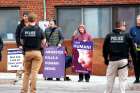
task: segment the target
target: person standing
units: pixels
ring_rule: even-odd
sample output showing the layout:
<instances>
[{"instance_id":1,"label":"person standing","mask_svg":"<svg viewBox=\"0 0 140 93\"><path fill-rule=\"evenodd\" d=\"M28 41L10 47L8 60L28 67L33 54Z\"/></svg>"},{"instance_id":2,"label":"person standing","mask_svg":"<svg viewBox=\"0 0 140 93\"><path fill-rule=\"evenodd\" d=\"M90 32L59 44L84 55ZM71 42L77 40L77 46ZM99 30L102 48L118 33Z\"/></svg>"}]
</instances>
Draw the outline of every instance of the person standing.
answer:
<instances>
[{"instance_id":1,"label":"person standing","mask_svg":"<svg viewBox=\"0 0 140 93\"><path fill-rule=\"evenodd\" d=\"M46 44L46 46L56 46L61 47L63 43L64 39L64 37L62 33L62 29L56 25L56 21L54 20L50 20L49 23L49 25L47 29L45 29ZM57 81L60 81L60 78L56 78ZM52 78L47 78L47 80L52 80Z\"/></svg>"},{"instance_id":2,"label":"person standing","mask_svg":"<svg viewBox=\"0 0 140 93\"><path fill-rule=\"evenodd\" d=\"M41 66L43 59L41 53L41 47L45 46L45 37L43 32L37 24L36 26L36 18L37 18L36 14L32 13L30 13L28 17L29 24L28 26L23 28L21 34L21 43L23 47L24 55L24 73L22 89L21 88L21 93L28 93L29 84L30 86L30 93L36 93L36 81L37 75ZM29 82L30 80L30 83Z\"/></svg>"},{"instance_id":3,"label":"person standing","mask_svg":"<svg viewBox=\"0 0 140 93\"><path fill-rule=\"evenodd\" d=\"M28 26L28 18L29 12L24 12L23 15L22 19L18 25L17 26L15 34L16 42L16 44L18 48L22 48L22 45L20 41L20 34L22 29L26 26Z\"/></svg>"},{"instance_id":4,"label":"person standing","mask_svg":"<svg viewBox=\"0 0 140 93\"><path fill-rule=\"evenodd\" d=\"M140 83L140 15L138 15L136 19L136 26L135 26L130 29L130 35L132 38L135 44L136 54L136 62L133 62L135 75L135 79L134 83Z\"/></svg>"},{"instance_id":5,"label":"person standing","mask_svg":"<svg viewBox=\"0 0 140 93\"><path fill-rule=\"evenodd\" d=\"M129 53L131 53L131 56L134 62L135 58L135 55L134 44L128 33L125 32L126 28L126 23L123 21L118 21L117 23L116 21L115 28L111 33L107 34L107 36L105 38L103 46L103 53L104 61L107 66L107 70L106 74L107 78L107 82L106 89L104 93L112 93L114 83L116 75L117 77L117 74L119 78L120 93L125 93L125 87L128 75L128 63Z\"/></svg>"},{"instance_id":6,"label":"person standing","mask_svg":"<svg viewBox=\"0 0 140 93\"><path fill-rule=\"evenodd\" d=\"M21 49L22 49L22 45L20 41L20 34L22 30L25 26L28 26L28 17L29 13L28 12L24 12L23 15L22 19L18 25L17 26L15 34L16 42L17 47ZM21 70L17 70L16 75L16 80L14 81L17 81L20 77L21 79L22 75L23 71Z\"/></svg>"},{"instance_id":7,"label":"person standing","mask_svg":"<svg viewBox=\"0 0 140 93\"><path fill-rule=\"evenodd\" d=\"M2 55L3 45L3 41L0 35L0 61L2 61Z\"/></svg>"},{"instance_id":8,"label":"person standing","mask_svg":"<svg viewBox=\"0 0 140 93\"><path fill-rule=\"evenodd\" d=\"M72 37L72 41L75 40L87 42L85 41L92 41L92 39L91 35L87 33L85 26L82 24L80 25L79 25L78 29L79 30L74 32ZM82 80L85 78L86 82L89 82L90 78L90 71L87 72L89 73L79 73L79 78L78 82L84 81ZM78 61L80 61L79 59ZM85 63L85 62L84 61L84 63Z\"/></svg>"}]
</instances>

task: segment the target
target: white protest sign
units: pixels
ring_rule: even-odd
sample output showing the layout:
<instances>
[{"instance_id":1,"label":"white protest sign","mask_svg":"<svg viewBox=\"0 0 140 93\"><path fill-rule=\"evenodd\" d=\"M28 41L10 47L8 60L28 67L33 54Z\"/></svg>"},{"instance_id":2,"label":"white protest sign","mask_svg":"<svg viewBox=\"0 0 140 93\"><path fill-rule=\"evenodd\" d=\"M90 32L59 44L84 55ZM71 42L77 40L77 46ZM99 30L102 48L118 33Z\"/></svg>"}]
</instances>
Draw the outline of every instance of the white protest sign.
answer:
<instances>
[{"instance_id":1,"label":"white protest sign","mask_svg":"<svg viewBox=\"0 0 140 93\"><path fill-rule=\"evenodd\" d=\"M7 70L23 70L23 54L21 49L17 48L11 48L13 49L8 49L7 62Z\"/></svg>"}]
</instances>

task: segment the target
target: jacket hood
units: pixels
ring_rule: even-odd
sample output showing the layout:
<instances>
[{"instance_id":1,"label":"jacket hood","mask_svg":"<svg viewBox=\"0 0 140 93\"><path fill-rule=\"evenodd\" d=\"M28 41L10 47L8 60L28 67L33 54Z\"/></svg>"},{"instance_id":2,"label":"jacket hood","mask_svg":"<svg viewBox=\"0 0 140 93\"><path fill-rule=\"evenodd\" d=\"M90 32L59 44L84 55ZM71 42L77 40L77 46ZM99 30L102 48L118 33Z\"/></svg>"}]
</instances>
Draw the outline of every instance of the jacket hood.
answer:
<instances>
[{"instance_id":1,"label":"jacket hood","mask_svg":"<svg viewBox=\"0 0 140 93\"><path fill-rule=\"evenodd\" d=\"M79 30L80 27L83 27L84 29L84 33L88 32L86 30L86 29L85 25L81 24L78 26L78 30L80 34L81 34Z\"/></svg>"}]
</instances>

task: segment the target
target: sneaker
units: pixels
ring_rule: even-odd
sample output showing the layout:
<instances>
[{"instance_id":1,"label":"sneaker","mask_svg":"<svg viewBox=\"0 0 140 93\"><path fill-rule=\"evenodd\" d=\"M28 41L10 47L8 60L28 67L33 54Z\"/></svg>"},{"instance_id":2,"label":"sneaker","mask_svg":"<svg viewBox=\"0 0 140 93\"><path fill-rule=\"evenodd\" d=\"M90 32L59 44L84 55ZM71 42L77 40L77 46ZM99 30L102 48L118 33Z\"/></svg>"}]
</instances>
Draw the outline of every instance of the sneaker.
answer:
<instances>
[{"instance_id":1,"label":"sneaker","mask_svg":"<svg viewBox=\"0 0 140 93\"><path fill-rule=\"evenodd\" d=\"M89 82L89 80L84 80L87 82Z\"/></svg>"},{"instance_id":2,"label":"sneaker","mask_svg":"<svg viewBox=\"0 0 140 93\"><path fill-rule=\"evenodd\" d=\"M82 82L84 80L78 80L78 82Z\"/></svg>"},{"instance_id":3,"label":"sneaker","mask_svg":"<svg viewBox=\"0 0 140 93\"><path fill-rule=\"evenodd\" d=\"M54 80L51 78L47 78L47 80Z\"/></svg>"},{"instance_id":4,"label":"sneaker","mask_svg":"<svg viewBox=\"0 0 140 93\"><path fill-rule=\"evenodd\" d=\"M47 80L45 76L44 79L45 80Z\"/></svg>"},{"instance_id":5,"label":"sneaker","mask_svg":"<svg viewBox=\"0 0 140 93\"><path fill-rule=\"evenodd\" d=\"M68 77L66 77L65 76L64 81L70 81L72 80Z\"/></svg>"},{"instance_id":6,"label":"sneaker","mask_svg":"<svg viewBox=\"0 0 140 93\"><path fill-rule=\"evenodd\" d=\"M60 81L60 78L56 78L56 81Z\"/></svg>"},{"instance_id":7,"label":"sneaker","mask_svg":"<svg viewBox=\"0 0 140 93\"><path fill-rule=\"evenodd\" d=\"M18 80L14 80L14 82L18 82Z\"/></svg>"},{"instance_id":8,"label":"sneaker","mask_svg":"<svg viewBox=\"0 0 140 93\"><path fill-rule=\"evenodd\" d=\"M20 75L19 78L20 80L22 77L22 75Z\"/></svg>"},{"instance_id":9,"label":"sneaker","mask_svg":"<svg viewBox=\"0 0 140 93\"><path fill-rule=\"evenodd\" d=\"M21 89L20 93L26 93L28 92L23 89Z\"/></svg>"},{"instance_id":10,"label":"sneaker","mask_svg":"<svg viewBox=\"0 0 140 93\"><path fill-rule=\"evenodd\" d=\"M139 80L135 80L134 83L140 83L140 81Z\"/></svg>"}]
</instances>

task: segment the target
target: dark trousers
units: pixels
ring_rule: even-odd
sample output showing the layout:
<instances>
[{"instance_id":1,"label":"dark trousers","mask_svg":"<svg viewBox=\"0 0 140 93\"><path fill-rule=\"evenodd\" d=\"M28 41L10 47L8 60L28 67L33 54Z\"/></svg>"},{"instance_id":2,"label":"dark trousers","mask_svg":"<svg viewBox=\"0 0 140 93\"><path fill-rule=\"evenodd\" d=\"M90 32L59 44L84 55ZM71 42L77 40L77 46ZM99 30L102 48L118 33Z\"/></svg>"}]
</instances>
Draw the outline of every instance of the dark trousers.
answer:
<instances>
[{"instance_id":1,"label":"dark trousers","mask_svg":"<svg viewBox=\"0 0 140 93\"><path fill-rule=\"evenodd\" d=\"M90 74L89 73L83 74L84 73L79 73L79 80L83 80L85 77L85 80L89 80L90 78Z\"/></svg>"},{"instance_id":2,"label":"dark trousers","mask_svg":"<svg viewBox=\"0 0 140 93\"><path fill-rule=\"evenodd\" d=\"M136 53L136 62L134 62L134 69L136 81L139 81L140 75L140 51Z\"/></svg>"}]
</instances>

